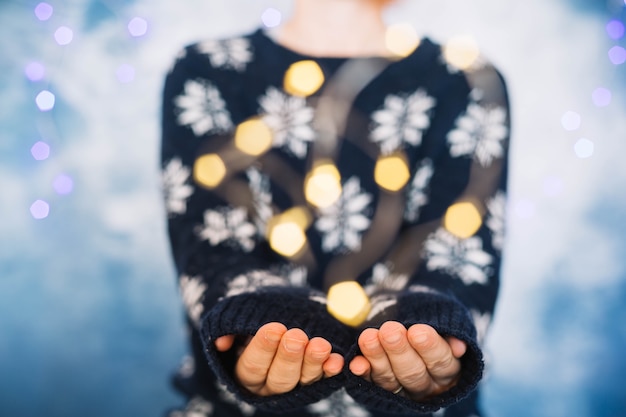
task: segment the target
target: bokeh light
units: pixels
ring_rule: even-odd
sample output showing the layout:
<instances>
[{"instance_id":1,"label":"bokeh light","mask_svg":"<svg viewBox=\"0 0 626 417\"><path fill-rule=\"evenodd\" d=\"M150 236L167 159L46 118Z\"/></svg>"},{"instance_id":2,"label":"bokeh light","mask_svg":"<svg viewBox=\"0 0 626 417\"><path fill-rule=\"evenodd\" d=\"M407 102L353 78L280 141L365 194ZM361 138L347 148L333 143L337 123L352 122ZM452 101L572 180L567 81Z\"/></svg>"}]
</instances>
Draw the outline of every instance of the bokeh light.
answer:
<instances>
[{"instance_id":1,"label":"bokeh light","mask_svg":"<svg viewBox=\"0 0 626 417\"><path fill-rule=\"evenodd\" d=\"M328 207L335 203L340 197L342 192L341 177L339 172L334 164L328 161L319 161L305 179L305 197L309 203L320 208Z\"/></svg>"},{"instance_id":2,"label":"bokeh light","mask_svg":"<svg viewBox=\"0 0 626 417\"><path fill-rule=\"evenodd\" d=\"M135 17L130 20L127 26L127 28L131 36L135 37L139 37L143 36L147 33L148 27L148 22L144 19L140 17Z\"/></svg>"},{"instance_id":3,"label":"bokeh light","mask_svg":"<svg viewBox=\"0 0 626 417\"><path fill-rule=\"evenodd\" d=\"M376 183L382 188L394 192L398 191L404 187L410 178L410 172L407 164L406 157L402 154L394 154L380 157L376 164L374 173Z\"/></svg>"},{"instance_id":4,"label":"bokeh light","mask_svg":"<svg viewBox=\"0 0 626 417\"><path fill-rule=\"evenodd\" d=\"M43 112L52 110L54 107L56 99L54 94L47 90L43 90L37 95L35 100L38 107Z\"/></svg>"},{"instance_id":5,"label":"bokeh light","mask_svg":"<svg viewBox=\"0 0 626 417\"><path fill-rule=\"evenodd\" d=\"M474 235L480 228L482 224L482 215L474 203L467 201L456 203L449 207L444 216L444 226L447 231L459 238L465 239Z\"/></svg>"},{"instance_id":6,"label":"bokeh light","mask_svg":"<svg viewBox=\"0 0 626 417\"><path fill-rule=\"evenodd\" d=\"M400 23L398 24L390 25L386 32L385 40L387 49L394 55L401 57L405 57L409 55L419 46L420 40L416 30L412 25Z\"/></svg>"},{"instance_id":7,"label":"bokeh light","mask_svg":"<svg viewBox=\"0 0 626 417\"><path fill-rule=\"evenodd\" d=\"M128 83L132 82L135 78L135 73L136 73L135 69L132 65L126 64L122 64L117 68L116 72L116 76L120 83Z\"/></svg>"},{"instance_id":8,"label":"bokeh light","mask_svg":"<svg viewBox=\"0 0 626 417\"><path fill-rule=\"evenodd\" d=\"M309 226L312 220L310 213L305 208L299 207L294 207L281 214L273 217L268 223L267 233L268 241L272 249L283 256L291 258L298 256L305 247L307 243L305 231Z\"/></svg>"},{"instance_id":9,"label":"bokeh light","mask_svg":"<svg viewBox=\"0 0 626 417\"><path fill-rule=\"evenodd\" d=\"M299 61L291 65L285 73L284 82L284 90L293 95L306 97L315 93L323 85L325 78L323 71L315 61L311 60L306 60L302 61Z\"/></svg>"},{"instance_id":10,"label":"bokeh light","mask_svg":"<svg viewBox=\"0 0 626 417\"><path fill-rule=\"evenodd\" d=\"M622 38L624 35L625 29L624 25L621 21L617 20L612 20L606 25L606 29L608 36L612 39L617 40Z\"/></svg>"},{"instance_id":11,"label":"bokeh light","mask_svg":"<svg viewBox=\"0 0 626 417\"><path fill-rule=\"evenodd\" d=\"M41 81L45 76L45 69L44 65L39 62L31 62L27 64L24 70L25 76L31 81Z\"/></svg>"},{"instance_id":12,"label":"bokeh light","mask_svg":"<svg viewBox=\"0 0 626 417\"><path fill-rule=\"evenodd\" d=\"M447 63L459 69L464 70L473 66L480 56L480 51L476 42L472 36L457 36L452 38L444 44L443 51L444 58Z\"/></svg>"},{"instance_id":13,"label":"bokeh light","mask_svg":"<svg viewBox=\"0 0 626 417\"><path fill-rule=\"evenodd\" d=\"M73 191L74 187L74 181L69 175L65 174L60 174L55 177L53 183L53 187L56 192L60 195L68 195Z\"/></svg>"},{"instance_id":14,"label":"bokeh light","mask_svg":"<svg viewBox=\"0 0 626 417\"><path fill-rule=\"evenodd\" d=\"M57 43L62 46L70 44L73 40L74 34L73 30L66 26L61 26L54 32L54 37Z\"/></svg>"},{"instance_id":15,"label":"bokeh light","mask_svg":"<svg viewBox=\"0 0 626 417\"><path fill-rule=\"evenodd\" d=\"M586 138L581 138L574 144L574 150L577 156L582 159L586 159L592 157L595 149L594 142Z\"/></svg>"},{"instance_id":16,"label":"bokeh light","mask_svg":"<svg viewBox=\"0 0 626 417\"><path fill-rule=\"evenodd\" d=\"M227 172L226 165L220 156L216 154L206 154L197 158L194 164L193 171L194 180L201 185L208 188L215 188L222 182Z\"/></svg>"},{"instance_id":17,"label":"bokeh light","mask_svg":"<svg viewBox=\"0 0 626 417\"><path fill-rule=\"evenodd\" d=\"M581 125L581 117L579 113L572 111L568 111L563 114L561 119L561 123L564 129L569 131L573 131L579 129Z\"/></svg>"},{"instance_id":18,"label":"bokeh light","mask_svg":"<svg viewBox=\"0 0 626 417\"><path fill-rule=\"evenodd\" d=\"M369 298L359 283L355 281L344 281L331 286L327 295L327 311L334 317L345 324L354 327L361 325L366 319L371 309L371 304Z\"/></svg>"},{"instance_id":19,"label":"bokeh light","mask_svg":"<svg viewBox=\"0 0 626 417\"><path fill-rule=\"evenodd\" d=\"M49 214L50 208L48 203L42 200L37 200L30 206L30 210L31 214L35 219L39 220L47 218Z\"/></svg>"},{"instance_id":20,"label":"bokeh light","mask_svg":"<svg viewBox=\"0 0 626 417\"><path fill-rule=\"evenodd\" d=\"M626 62L626 51L623 47L619 46L615 46L610 49L608 54L609 56L610 61L615 65L620 65Z\"/></svg>"},{"instance_id":21,"label":"bokeh light","mask_svg":"<svg viewBox=\"0 0 626 417\"><path fill-rule=\"evenodd\" d=\"M53 8L50 4L43 2L37 5L34 10L36 17L41 21L46 21L50 19L52 17L53 13Z\"/></svg>"},{"instance_id":22,"label":"bokeh light","mask_svg":"<svg viewBox=\"0 0 626 417\"><path fill-rule=\"evenodd\" d=\"M274 8L268 8L262 13L261 18L262 22L266 27L271 28L279 26L282 20L282 15L280 11Z\"/></svg>"},{"instance_id":23,"label":"bokeh light","mask_svg":"<svg viewBox=\"0 0 626 417\"><path fill-rule=\"evenodd\" d=\"M47 159L50 155L50 146L46 143L42 141L37 141L31 148L31 154L35 160L41 161Z\"/></svg>"},{"instance_id":24,"label":"bokeh light","mask_svg":"<svg viewBox=\"0 0 626 417\"><path fill-rule=\"evenodd\" d=\"M252 118L238 125L235 134L235 146L242 152L254 156L259 156L272 147L273 137L272 131L266 123L261 118Z\"/></svg>"},{"instance_id":25,"label":"bokeh light","mask_svg":"<svg viewBox=\"0 0 626 417\"><path fill-rule=\"evenodd\" d=\"M594 90L592 94L592 100L595 106L600 107L604 107L608 106L611 102L612 98L612 94L610 90L606 88L600 87Z\"/></svg>"}]
</instances>

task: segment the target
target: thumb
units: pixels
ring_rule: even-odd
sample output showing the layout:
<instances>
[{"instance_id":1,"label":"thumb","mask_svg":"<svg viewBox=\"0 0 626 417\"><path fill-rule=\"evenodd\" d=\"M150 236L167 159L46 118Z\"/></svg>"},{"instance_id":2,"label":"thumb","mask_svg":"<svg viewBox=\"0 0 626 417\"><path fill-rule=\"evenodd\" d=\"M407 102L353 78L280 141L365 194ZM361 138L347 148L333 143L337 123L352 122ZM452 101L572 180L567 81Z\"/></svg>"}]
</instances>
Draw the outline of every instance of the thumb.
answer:
<instances>
[{"instance_id":1,"label":"thumb","mask_svg":"<svg viewBox=\"0 0 626 417\"><path fill-rule=\"evenodd\" d=\"M228 350L232 347L234 343L235 337L234 335L227 335L217 338L215 341L215 346L218 351L223 352L227 351Z\"/></svg>"}]
</instances>

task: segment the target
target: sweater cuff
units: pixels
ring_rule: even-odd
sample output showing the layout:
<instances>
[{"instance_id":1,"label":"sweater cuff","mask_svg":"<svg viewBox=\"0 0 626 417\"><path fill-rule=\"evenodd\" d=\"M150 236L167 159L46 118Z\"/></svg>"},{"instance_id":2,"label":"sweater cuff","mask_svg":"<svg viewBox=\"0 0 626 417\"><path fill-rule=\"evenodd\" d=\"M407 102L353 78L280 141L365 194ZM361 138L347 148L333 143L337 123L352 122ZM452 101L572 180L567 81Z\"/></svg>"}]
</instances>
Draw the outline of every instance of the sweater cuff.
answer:
<instances>
[{"instance_id":1,"label":"sweater cuff","mask_svg":"<svg viewBox=\"0 0 626 417\"><path fill-rule=\"evenodd\" d=\"M394 394L347 371L346 376L346 389L353 398L368 408L393 413L431 413L460 401L472 393L476 388L481 378L484 366L481 351L476 340L476 331L470 314L465 306L451 296L433 292L407 293L399 296L397 306L397 319L408 328L413 325L420 323L432 326L442 336L453 336L467 343L467 351L461 359L461 373L457 384L448 391L424 400L416 401ZM361 354L356 344L350 350L346 358L346 364L350 362L355 356Z\"/></svg>"},{"instance_id":2,"label":"sweater cuff","mask_svg":"<svg viewBox=\"0 0 626 417\"><path fill-rule=\"evenodd\" d=\"M278 395L266 396L254 395L240 386L235 380L234 371L237 358L232 349L227 352L218 352L213 342L218 338L225 335L253 336L260 327L269 322L280 322L288 328L300 328L311 338L319 336L328 340L332 345L333 351L345 355L355 338L354 330L335 320L327 311L325 305L314 299L322 295L303 288L265 287L256 291L222 299L202 318L201 335L208 361L219 381L241 400L257 408L276 412L294 410L322 400L345 384L345 374L340 374L331 378L325 378L308 386L298 386L290 392Z\"/></svg>"}]
</instances>

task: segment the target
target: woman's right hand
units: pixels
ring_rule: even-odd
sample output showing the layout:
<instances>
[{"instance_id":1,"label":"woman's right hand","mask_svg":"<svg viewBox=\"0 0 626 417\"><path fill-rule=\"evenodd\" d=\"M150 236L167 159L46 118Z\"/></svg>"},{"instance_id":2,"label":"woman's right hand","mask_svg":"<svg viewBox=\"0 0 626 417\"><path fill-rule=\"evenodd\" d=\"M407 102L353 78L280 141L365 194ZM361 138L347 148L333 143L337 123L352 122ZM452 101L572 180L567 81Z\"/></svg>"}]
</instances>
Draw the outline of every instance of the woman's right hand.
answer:
<instances>
[{"instance_id":1,"label":"woman's right hand","mask_svg":"<svg viewBox=\"0 0 626 417\"><path fill-rule=\"evenodd\" d=\"M325 377L331 377L340 373L344 364L344 359L340 354L331 352L332 346L328 341L320 337L309 339L303 330L297 328L287 329L283 324L276 322L263 325L250 340L237 361L235 372L236 377L241 385L251 393L262 396L276 395L292 391L298 384L309 385ZM216 338L215 345L218 350L223 352L232 348L235 340L234 334Z\"/></svg>"}]
</instances>

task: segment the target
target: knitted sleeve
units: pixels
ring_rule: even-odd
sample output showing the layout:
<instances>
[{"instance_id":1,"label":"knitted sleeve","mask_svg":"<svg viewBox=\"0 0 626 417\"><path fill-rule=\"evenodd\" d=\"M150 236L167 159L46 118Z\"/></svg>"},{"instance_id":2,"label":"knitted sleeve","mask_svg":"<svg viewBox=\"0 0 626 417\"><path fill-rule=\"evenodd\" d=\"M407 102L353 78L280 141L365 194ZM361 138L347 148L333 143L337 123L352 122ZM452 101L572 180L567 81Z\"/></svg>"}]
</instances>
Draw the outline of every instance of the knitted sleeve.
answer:
<instances>
[{"instance_id":1,"label":"knitted sleeve","mask_svg":"<svg viewBox=\"0 0 626 417\"><path fill-rule=\"evenodd\" d=\"M386 258L374 267L364 285L374 305L367 326L378 326L386 320L399 320L408 327L417 323L427 323L444 336L453 336L467 342L468 349L462 360L462 373L457 385L449 391L423 401L415 402L391 393L348 373L348 393L369 408L392 412L432 412L460 401L473 391L482 377L483 363L481 344L494 310L499 284L499 275L504 237L504 220L508 145L510 125L507 92L502 78L492 66L486 65L465 73L468 94L464 104L438 138L424 137L424 148L431 151L417 162L407 189L403 230ZM348 362L359 353L358 346L354 345L347 358ZM438 130L433 120L433 131Z\"/></svg>"},{"instance_id":2,"label":"knitted sleeve","mask_svg":"<svg viewBox=\"0 0 626 417\"><path fill-rule=\"evenodd\" d=\"M264 177L243 157L228 160L232 139L238 125L248 117L240 108L239 93L241 73L248 62L245 55L246 39L242 38L239 43L194 45L185 49L167 75L163 93L162 114L162 179L170 242L183 301L190 320L201 333L210 365L220 381L239 397L254 406L276 410L295 408L317 401L336 389L343 376L301 388L281 396L257 397L243 391L233 379L235 360L232 352L220 353L214 347L214 339L224 335L253 335L259 327L268 322L281 322L289 328L299 327L311 337L322 336L333 341L334 351L345 354L354 336L349 329L331 318L317 299L320 295L306 286L306 270L293 265L275 252L267 242L262 225L273 211L265 199ZM227 54L234 44L238 55ZM213 51L220 48L218 59Z\"/></svg>"}]
</instances>

